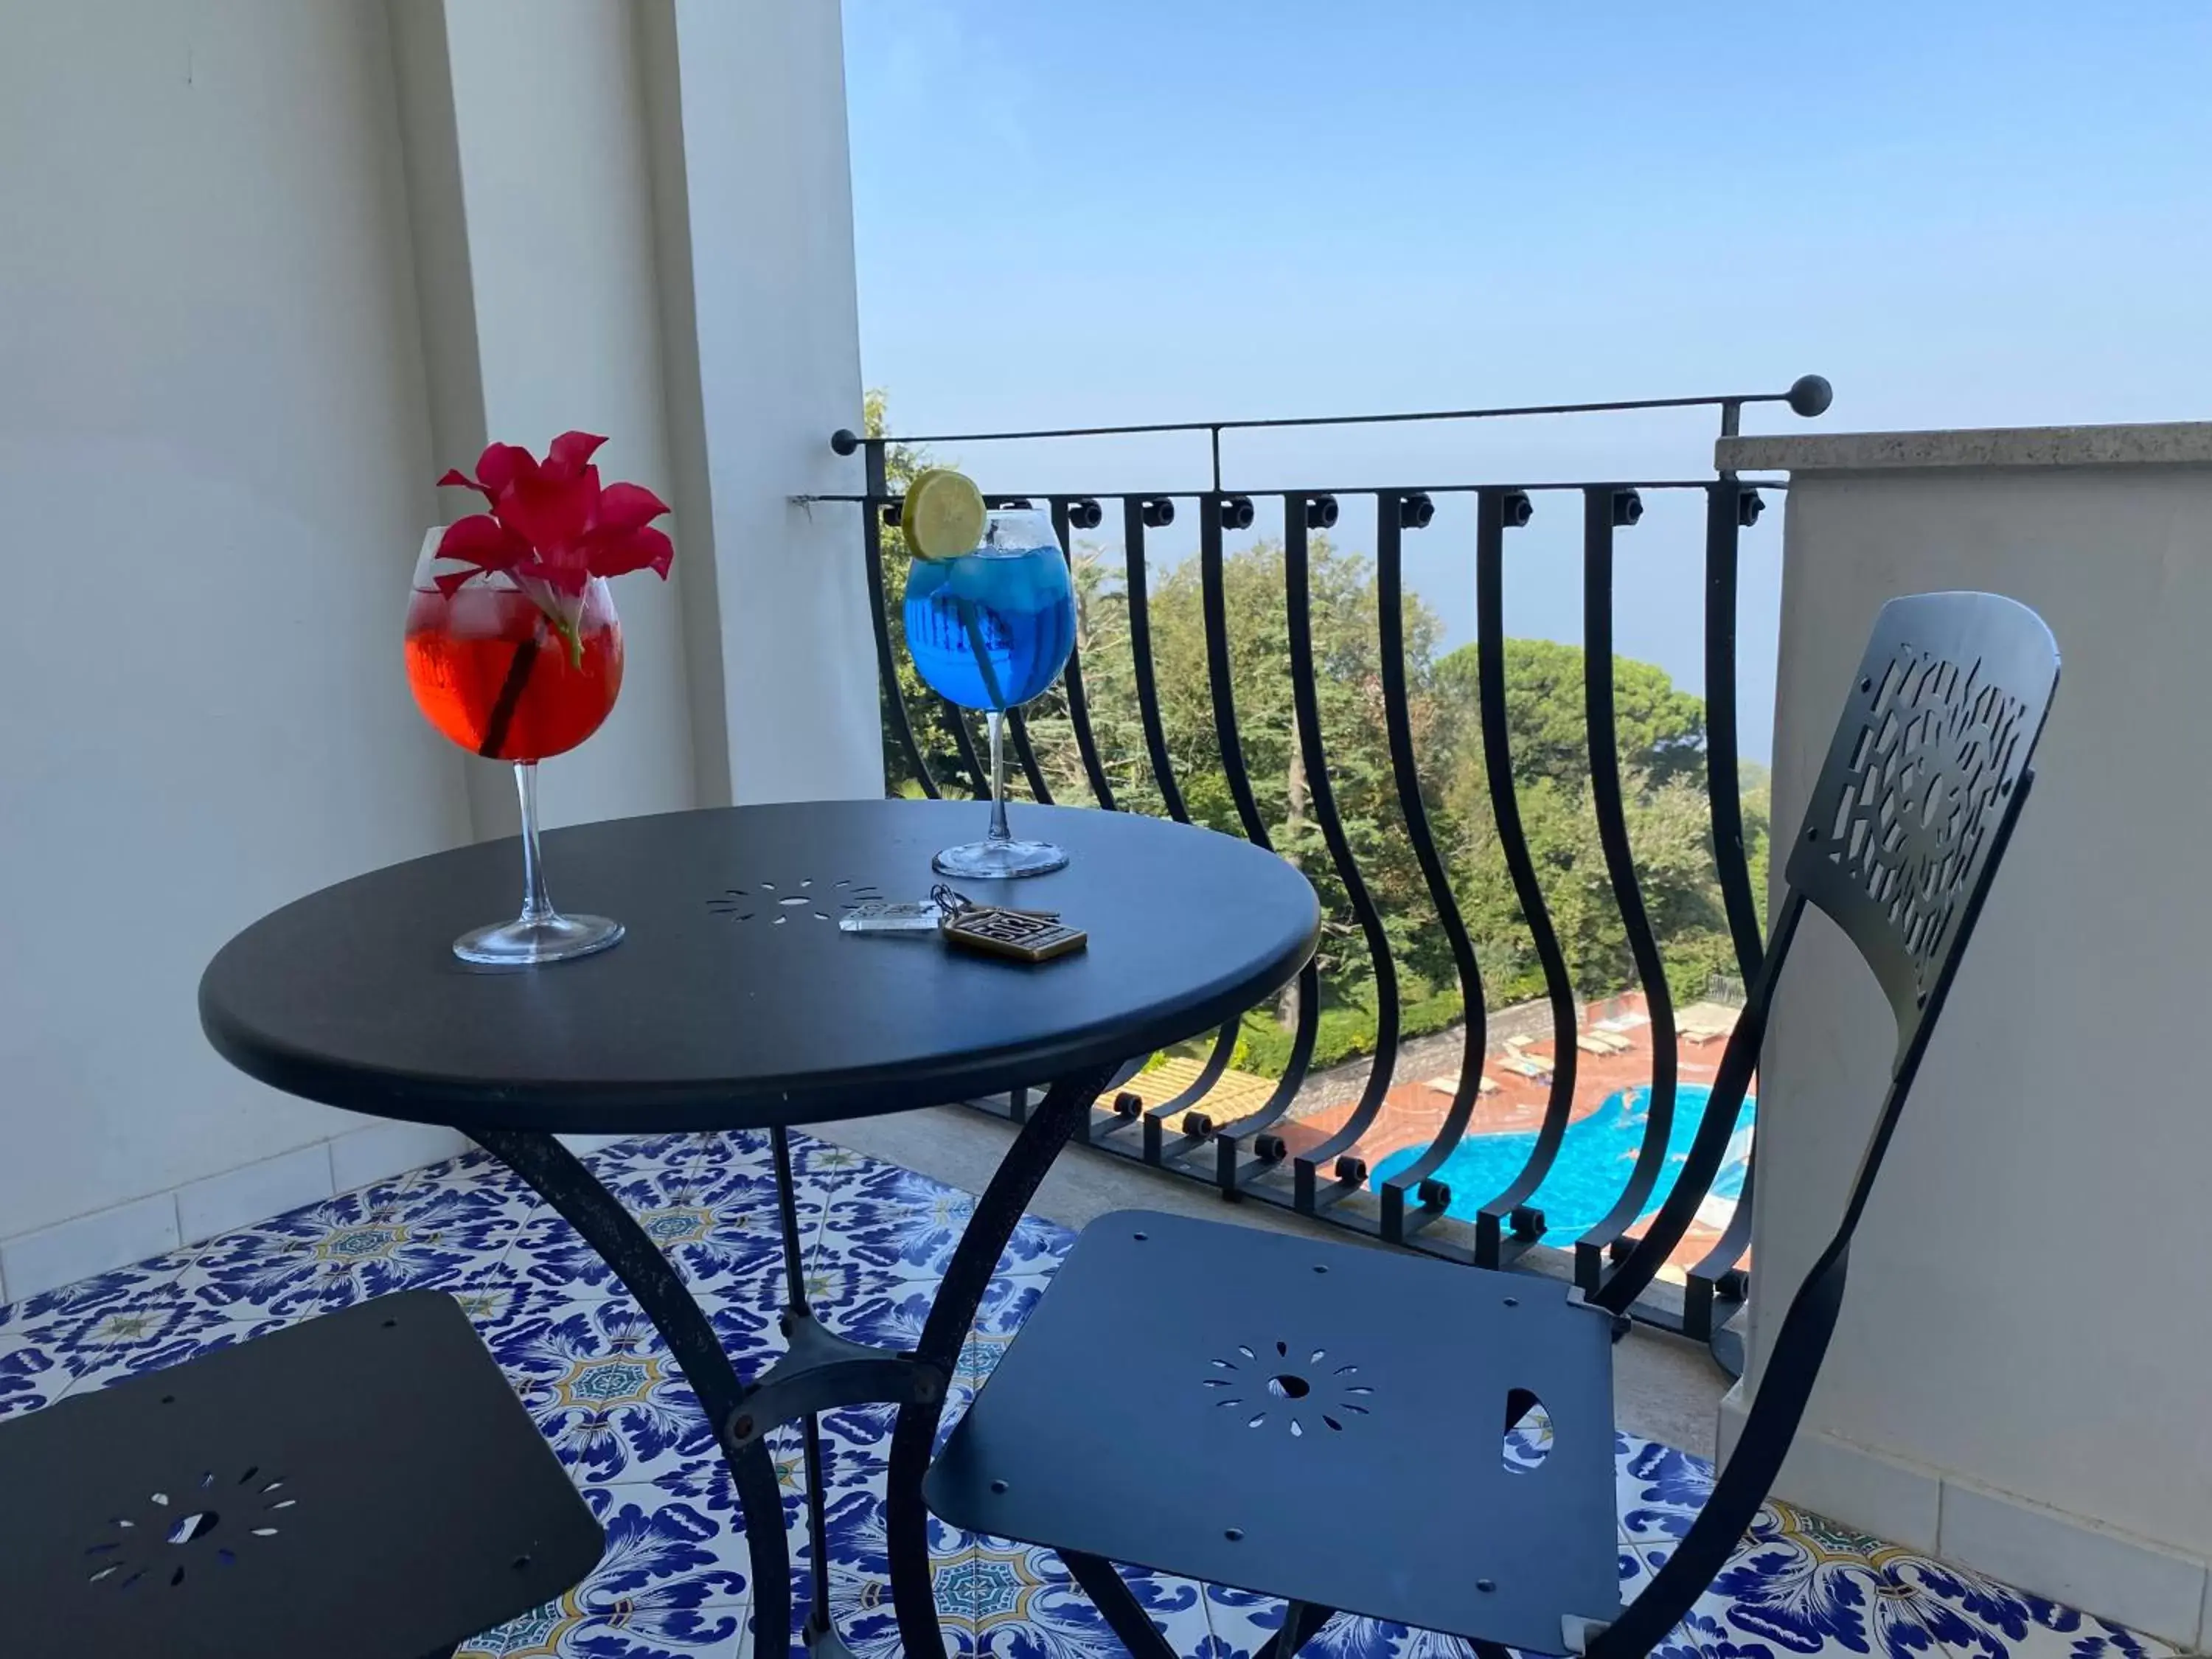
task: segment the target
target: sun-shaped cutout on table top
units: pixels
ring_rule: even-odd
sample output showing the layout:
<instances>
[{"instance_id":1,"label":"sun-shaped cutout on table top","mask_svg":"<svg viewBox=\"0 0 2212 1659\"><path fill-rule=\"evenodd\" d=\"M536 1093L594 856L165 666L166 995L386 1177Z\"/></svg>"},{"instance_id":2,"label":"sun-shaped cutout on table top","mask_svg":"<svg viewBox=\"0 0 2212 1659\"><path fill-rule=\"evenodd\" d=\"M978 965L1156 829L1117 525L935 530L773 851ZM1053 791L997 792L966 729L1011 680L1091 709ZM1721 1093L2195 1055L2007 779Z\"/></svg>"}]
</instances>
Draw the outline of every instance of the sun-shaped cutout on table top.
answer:
<instances>
[{"instance_id":1,"label":"sun-shaped cutout on table top","mask_svg":"<svg viewBox=\"0 0 2212 1659\"><path fill-rule=\"evenodd\" d=\"M1200 1387L1215 1394L1215 1409L1246 1408L1245 1426L1257 1430L1273 1419L1285 1420L1292 1438L1304 1437L1309 1415L1316 1416L1328 1431L1343 1432L1347 1417L1370 1416L1373 1387L1356 1381L1360 1367L1348 1362L1321 1372L1329 1356L1326 1348L1312 1348L1302 1363L1291 1359L1291 1344L1277 1339L1269 1354L1242 1343L1234 1350L1240 1358L1215 1358L1209 1364L1216 1374L1202 1379Z\"/></svg>"},{"instance_id":2,"label":"sun-shaped cutout on table top","mask_svg":"<svg viewBox=\"0 0 2212 1659\"><path fill-rule=\"evenodd\" d=\"M297 1504L283 1478L266 1478L260 1466L250 1466L225 1488L219 1485L215 1470L204 1471L185 1498L173 1499L166 1490L149 1493L152 1513L140 1519L119 1514L110 1520L115 1534L87 1547L88 1583L128 1592L149 1577L173 1589L185 1583L192 1557L181 1552L222 1530L234 1540L278 1536L282 1513ZM226 1568L237 1565L238 1553L226 1543L213 1545L213 1564Z\"/></svg>"},{"instance_id":3,"label":"sun-shaped cutout on table top","mask_svg":"<svg viewBox=\"0 0 2212 1659\"><path fill-rule=\"evenodd\" d=\"M826 922L836 920L832 911L852 910L862 902L879 901L883 896L873 884L842 879L825 884L810 878L785 883L759 881L749 888L732 886L707 902L710 912L743 922L761 919L776 926L785 926L794 915Z\"/></svg>"}]
</instances>

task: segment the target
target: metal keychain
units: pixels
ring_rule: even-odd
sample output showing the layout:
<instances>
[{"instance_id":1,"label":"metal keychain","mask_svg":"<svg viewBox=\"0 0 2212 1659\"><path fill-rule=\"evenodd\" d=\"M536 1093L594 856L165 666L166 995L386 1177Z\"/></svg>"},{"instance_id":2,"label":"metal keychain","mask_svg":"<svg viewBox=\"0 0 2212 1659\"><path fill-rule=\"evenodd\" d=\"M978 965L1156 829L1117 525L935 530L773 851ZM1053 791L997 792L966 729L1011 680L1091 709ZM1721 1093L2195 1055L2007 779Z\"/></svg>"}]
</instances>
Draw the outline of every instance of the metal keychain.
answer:
<instances>
[{"instance_id":1,"label":"metal keychain","mask_svg":"<svg viewBox=\"0 0 2212 1659\"><path fill-rule=\"evenodd\" d=\"M840 930L854 933L927 933L938 931L963 913L980 908L970 897L940 882L933 886L928 899L916 902L870 901L857 904L839 919ZM1018 914L1054 921L1060 919L1057 911L1015 911Z\"/></svg>"}]
</instances>

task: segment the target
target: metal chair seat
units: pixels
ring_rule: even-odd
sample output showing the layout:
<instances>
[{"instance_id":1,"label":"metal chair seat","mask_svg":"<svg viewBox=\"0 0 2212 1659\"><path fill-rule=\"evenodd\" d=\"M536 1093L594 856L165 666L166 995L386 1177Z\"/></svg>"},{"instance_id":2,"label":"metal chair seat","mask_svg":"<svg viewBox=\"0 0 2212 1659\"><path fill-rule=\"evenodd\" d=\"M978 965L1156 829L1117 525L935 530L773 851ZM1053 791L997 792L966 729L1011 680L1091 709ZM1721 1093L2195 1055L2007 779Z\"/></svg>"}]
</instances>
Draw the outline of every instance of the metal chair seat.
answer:
<instances>
[{"instance_id":1,"label":"metal chair seat","mask_svg":"<svg viewBox=\"0 0 2212 1659\"><path fill-rule=\"evenodd\" d=\"M929 1474L924 1493L933 1511L956 1527L1425 1628L1467 1633L1538 1652L1582 1648L1589 1627L1619 1615L1610 1316L1548 1280L1139 1211L1103 1216L1088 1227ZM1540 1407L1550 1432L1508 1437ZM1162 1296L1164 1283L1219 1293Z\"/></svg>"},{"instance_id":2,"label":"metal chair seat","mask_svg":"<svg viewBox=\"0 0 2212 1659\"><path fill-rule=\"evenodd\" d=\"M87 1655L160 1654L173 1659L424 1659L562 1595L594 1566L605 1547L602 1530L457 1304L442 1292L398 1293L76 1398L0 1426L0 1591L12 1659L81 1659Z\"/></svg>"}]
</instances>

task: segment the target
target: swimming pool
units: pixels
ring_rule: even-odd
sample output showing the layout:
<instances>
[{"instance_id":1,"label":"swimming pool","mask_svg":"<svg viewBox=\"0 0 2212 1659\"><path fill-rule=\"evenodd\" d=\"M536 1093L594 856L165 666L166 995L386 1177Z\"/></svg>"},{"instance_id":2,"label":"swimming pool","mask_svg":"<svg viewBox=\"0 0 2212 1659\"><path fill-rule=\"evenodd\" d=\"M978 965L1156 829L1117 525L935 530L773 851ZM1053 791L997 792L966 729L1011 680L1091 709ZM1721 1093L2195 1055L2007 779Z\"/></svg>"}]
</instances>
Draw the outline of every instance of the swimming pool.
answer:
<instances>
[{"instance_id":1,"label":"swimming pool","mask_svg":"<svg viewBox=\"0 0 2212 1659\"><path fill-rule=\"evenodd\" d=\"M1568 1127L1552 1170L1528 1202L1546 1216L1545 1243L1563 1247L1605 1217L1618 1199L1642 1144L1650 1089L1640 1085L1611 1094L1595 1112ZM1452 1189L1447 1214L1470 1220L1521 1171L1537 1139L1534 1132L1469 1134L1434 1173ZM1656 1211L1671 1192L1711 1091L1703 1085L1680 1085L1666 1160L1644 1214ZM1750 1150L1756 1100L1746 1097L1723 1166L1713 1184L1712 1196L1730 1199L1740 1196ZM1415 1161L1425 1148L1415 1146L1389 1156L1377 1167L1371 1180L1375 1188Z\"/></svg>"}]
</instances>

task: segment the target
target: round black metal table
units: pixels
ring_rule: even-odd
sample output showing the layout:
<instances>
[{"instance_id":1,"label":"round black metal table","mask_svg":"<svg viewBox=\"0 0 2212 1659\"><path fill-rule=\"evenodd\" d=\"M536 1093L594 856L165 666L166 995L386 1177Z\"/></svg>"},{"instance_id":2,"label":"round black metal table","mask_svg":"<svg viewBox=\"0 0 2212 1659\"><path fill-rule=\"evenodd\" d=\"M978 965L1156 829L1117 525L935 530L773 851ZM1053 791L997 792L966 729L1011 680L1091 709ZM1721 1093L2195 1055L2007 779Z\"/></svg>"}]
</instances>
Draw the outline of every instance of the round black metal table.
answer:
<instances>
[{"instance_id":1,"label":"round black metal table","mask_svg":"<svg viewBox=\"0 0 2212 1659\"><path fill-rule=\"evenodd\" d=\"M1034 967L954 951L933 937L844 933L836 920L865 899L926 897L934 851L976 833L981 805L869 800L717 809L587 824L547 836L546 865L562 901L625 922L626 939L602 954L532 969L473 968L451 955L452 939L511 907L520 856L513 841L479 844L391 867L329 887L255 922L216 954L199 987L201 1023L216 1049L243 1071L283 1091L356 1111L459 1127L513 1168L590 1241L653 1321L708 1414L738 1486L753 1567L757 1651L782 1653L790 1626L788 1554L767 1431L794 1419L804 1425L812 1559L824 1565L819 1413L865 1401L898 1404L886 1480L891 1583L907 1651L939 1651L921 1489L951 1375L999 1258L1051 1162L1116 1070L1130 1059L1217 1027L1287 982L1314 950L1319 909L1305 878L1274 855L1236 839L1156 819L1086 810L1024 808L1022 830L1067 848L1066 869L1021 882L962 884L973 899L1056 911L1090 935L1086 951ZM797 1124L930 1106L1041 1085L1047 1090L978 1202L911 1354L893 1353L836 1338L814 1319L805 1294L786 1128ZM759 1377L742 1384L698 1304L640 1226L555 1135L765 1127L771 1133L786 1256L788 1350ZM811 1652L841 1651L821 1571L805 1631Z\"/></svg>"}]
</instances>

